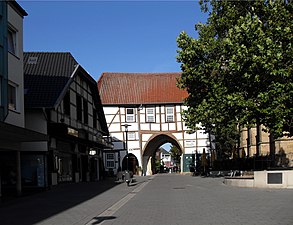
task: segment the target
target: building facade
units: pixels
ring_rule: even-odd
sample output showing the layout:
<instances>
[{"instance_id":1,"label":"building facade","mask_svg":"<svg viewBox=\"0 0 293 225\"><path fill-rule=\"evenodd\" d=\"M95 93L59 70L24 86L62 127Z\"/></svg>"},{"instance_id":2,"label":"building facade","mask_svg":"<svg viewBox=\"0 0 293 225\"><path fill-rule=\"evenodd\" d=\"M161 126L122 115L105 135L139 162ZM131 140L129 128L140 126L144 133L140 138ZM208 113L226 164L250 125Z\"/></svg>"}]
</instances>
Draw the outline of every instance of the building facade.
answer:
<instances>
[{"instance_id":1,"label":"building facade","mask_svg":"<svg viewBox=\"0 0 293 225\"><path fill-rule=\"evenodd\" d=\"M95 181L101 179L104 170L102 160L102 153L105 148L111 148L112 146L108 138L109 135L103 110L97 88L97 84L93 79L77 62L70 53L58 52L26 52L24 56L25 92L26 123L29 128L48 135L49 141L33 143L28 143L22 147L25 151L35 153L28 156L28 160L36 157L36 155L43 155L44 166L48 169L41 185L46 186L55 185L66 182ZM28 172L28 180L34 179L33 174ZM34 180L33 185L38 186L38 180Z\"/></svg>"},{"instance_id":2,"label":"building facade","mask_svg":"<svg viewBox=\"0 0 293 225\"><path fill-rule=\"evenodd\" d=\"M285 167L293 167L293 138L285 137L279 138L275 140L271 138L269 133L264 131L264 126L261 125L257 127L247 128L245 127L241 129L241 133L240 148L244 150L247 157L260 156L267 156L275 162L270 165Z\"/></svg>"},{"instance_id":3,"label":"building facade","mask_svg":"<svg viewBox=\"0 0 293 225\"><path fill-rule=\"evenodd\" d=\"M138 169L143 171L143 174L148 175L154 173L154 161L156 152L164 143L170 143L182 151L181 164L181 172L189 172L189 166L192 162L193 157L196 152L201 153L205 148L208 152L210 148L209 135L204 132L204 130L199 130L194 133L190 133L183 120L181 114L186 107L182 105L184 99L188 93L176 87L177 79L181 73L103 73L98 82L98 87L100 94L109 131L113 141L114 149L110 151L106 151L104 155L105 165L106 170L116 172L120 169L124 170L128 168L134 172Z\"/></svg>"},{"instance_id":4,"label":"building facade","mask_svg":"<svg viewBox=\"0 0 293 225\"><path fill-rule=\"evenodd\" d=\"M28 15L22 7L15 1L0 1L0 22L1 26L0 49L1 60L0 65L0 195L21 195L24 187L23 182L23 176L24 172L22 166L25 159L25 154L22 148L22 145L28 142L43 141L47 140L47 136L38 132L32 131L25 126L24 101L24 95L23 64L23 18Z\"/></svg>"}]
</instances>

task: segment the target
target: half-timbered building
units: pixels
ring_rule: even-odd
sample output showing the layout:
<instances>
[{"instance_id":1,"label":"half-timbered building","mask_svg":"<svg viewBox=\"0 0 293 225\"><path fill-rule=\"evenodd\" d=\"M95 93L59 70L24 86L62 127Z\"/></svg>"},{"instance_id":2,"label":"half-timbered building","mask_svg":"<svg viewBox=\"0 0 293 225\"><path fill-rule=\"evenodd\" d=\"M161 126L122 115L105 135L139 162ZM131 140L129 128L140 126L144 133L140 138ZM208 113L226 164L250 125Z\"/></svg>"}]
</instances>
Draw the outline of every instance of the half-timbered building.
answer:
<instances>
[{"instance_id":1,"label":"half-timbered building","mask_svg":"<svg viewBox=\"0 0 293 225\"><path fill-rule=\"evenodd\" d=\"M137 168L141 168L144 174L152 174L154 171L154 158L157 150L165 143L170 143L182 151L181 163L181 172L189 172L189 165L191 164L196 152L200 153L205 149L209 152L210 146L209 135L201 129L194 133L190 133L184 123L181 113L186 108L183 104L184 97L187 97L187 92L179 89L176 85L180 73L103 73L98 82L98 86L110 135L112 136L114 147L113 151L106 151L104 155L105 165L106 170L117 172L118 169L129 169L135 172Z\"/></svg>"},{"instance_id":2,"label":"half-timbered building","mask_svg":"<svg viewBox=\"0 0 293 225\"><path fill-rule=\"evenodd\" d=\"M34 150L44 156L44 163L48 171L47 178L44 182L48 181L48 185L55 185L62 182L67 182L92 181L99 180L103 172L102 151L106 148L111 148L111 144L108 140L108 131L105 118L98 91L96 82L83 68L74 58L70 53L59 52L29 52L24 53L25 95L26 121L27 127L49 135L49 142L29 143L22 147L28 151ZM28 173L28 180L32 180L31 174Z\"/></svg>"}]
</instances>

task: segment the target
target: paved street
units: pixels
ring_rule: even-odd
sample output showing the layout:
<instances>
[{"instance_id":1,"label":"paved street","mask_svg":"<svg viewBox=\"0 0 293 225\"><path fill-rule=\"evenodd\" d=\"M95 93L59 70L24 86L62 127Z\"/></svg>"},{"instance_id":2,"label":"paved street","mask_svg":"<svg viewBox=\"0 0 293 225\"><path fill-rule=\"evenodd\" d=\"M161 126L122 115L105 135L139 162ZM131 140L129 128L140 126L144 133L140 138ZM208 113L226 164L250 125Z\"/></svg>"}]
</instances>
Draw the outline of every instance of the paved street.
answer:
<instances>
[{"instance_id":1,"label":"paved street","mask_svg":"<svg viewBox=\"0 0 293 225\"><path fill-rule=\"evenodd\" d=\"M293 225L293 190L242 188L226 186L222 182L223 178L208 178L192 177L188 175L164 174L148 177L136 177L137 181L128 188L125 183L116 185L110 180L93 183L83 183L71 185L63 185L46 192L26 197L0 205L0 225L12 224L40 224L44 225L51 224L99 224L108 225L112 224L127 225L131 224L136 225L176 225L194 225L198 224L203 225L208 224L225 225L229 224L284 225Z\"/></svg>"}]
</instances>

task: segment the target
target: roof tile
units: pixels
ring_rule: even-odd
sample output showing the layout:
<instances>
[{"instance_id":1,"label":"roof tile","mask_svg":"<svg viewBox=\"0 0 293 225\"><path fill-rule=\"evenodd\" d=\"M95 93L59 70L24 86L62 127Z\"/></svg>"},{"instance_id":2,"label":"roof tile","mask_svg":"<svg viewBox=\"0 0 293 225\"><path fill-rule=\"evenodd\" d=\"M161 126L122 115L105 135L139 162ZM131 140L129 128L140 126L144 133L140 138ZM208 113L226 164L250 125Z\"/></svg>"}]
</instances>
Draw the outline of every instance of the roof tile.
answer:
<instances>
[{"instance_id":1,"label":"roof tile","mask_svg":"<svg viewBox=\"0 0 293 225\"><path fill-rule=\"evenodd\" d=\"M187 91L179 89L176 85L178 79L182 73L108 73L103 73L98 82L98 87L103 105L128 104L144 104L167 103L182 103L184 98L188 96Z\"/></svg>"}]
</instances>

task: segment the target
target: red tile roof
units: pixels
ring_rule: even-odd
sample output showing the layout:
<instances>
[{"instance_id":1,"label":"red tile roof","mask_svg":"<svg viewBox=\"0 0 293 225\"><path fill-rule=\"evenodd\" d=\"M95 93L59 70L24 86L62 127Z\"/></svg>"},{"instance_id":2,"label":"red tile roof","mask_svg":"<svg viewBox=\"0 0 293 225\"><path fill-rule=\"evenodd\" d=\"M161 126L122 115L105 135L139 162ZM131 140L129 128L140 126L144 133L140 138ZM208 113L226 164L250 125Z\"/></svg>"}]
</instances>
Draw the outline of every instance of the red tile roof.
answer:
<instances>
[{"instance_id":1,"label":"red tile roof","mask_svg":"<svg viewBox=\"0 0 293 225\"><path fill-rule=\"evenodd\" d=\"M108 73L103 73L98 82L98 87L103 105L130 104L146 104L169 103L182 103L184 98L188 96L187 92L179 89L176 85L177 81L176 79L180 77L181 73L110 73L106 72Z\"/></svg>"}]
</instances>

